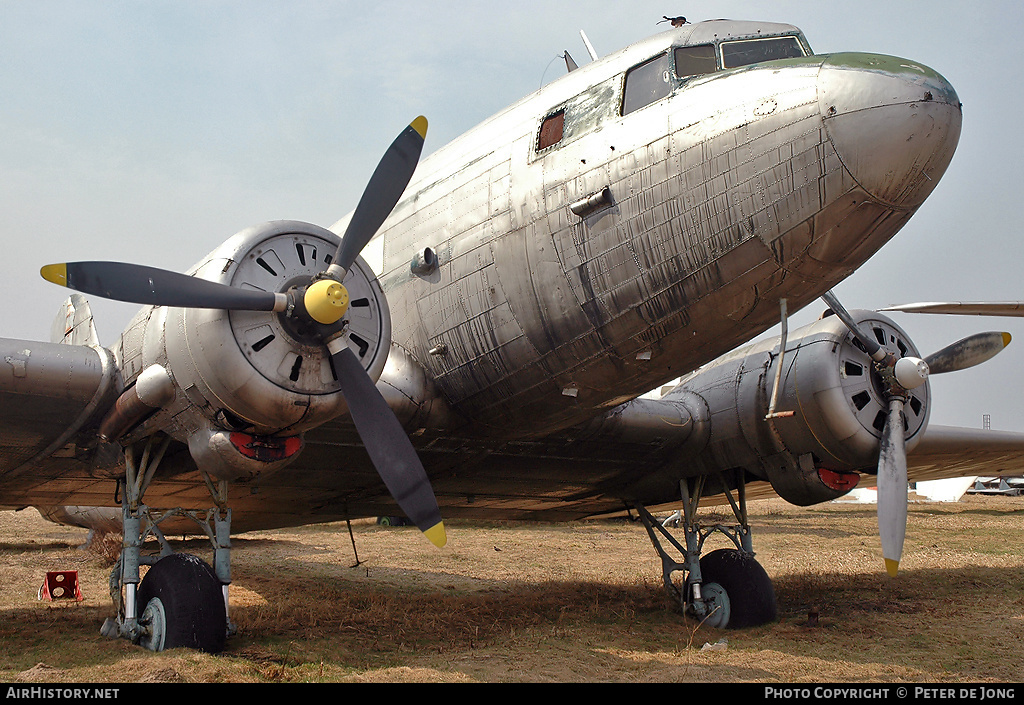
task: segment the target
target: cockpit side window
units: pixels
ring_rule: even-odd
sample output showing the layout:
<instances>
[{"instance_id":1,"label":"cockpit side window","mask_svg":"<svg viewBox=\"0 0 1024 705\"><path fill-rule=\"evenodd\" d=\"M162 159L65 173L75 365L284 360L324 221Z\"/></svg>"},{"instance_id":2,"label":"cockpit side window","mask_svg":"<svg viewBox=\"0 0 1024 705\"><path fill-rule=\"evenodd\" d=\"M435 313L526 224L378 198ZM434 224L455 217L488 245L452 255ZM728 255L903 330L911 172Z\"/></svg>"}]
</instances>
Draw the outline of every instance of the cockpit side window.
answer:
<instances>
[{"instance_id":1,"label":"cockpit side window","mask_svg":"<svg viewBox=\"0 0 1024 705\"><path fill-rule=\"evenodd\" d=\"M797 37L793 36L723 42L721 45L723 69L736 68L766 61L804 56L804 52Z\"/></svg>"},{"instance_id":2,"label":"cockpit side window","mask_svg":"<svg viewBox=\"0 0 1024 705\"><path fill-rule=\"evenodd\" d=\"M625 75L625 85L622 106L622 114L626 115L645 106L669 95L672 89L670 56L667 52L631 69Z\"/></svg>"},{"instance_id":3,"label":"cockpit side window","mask_svg":"<svg viewBox=\"0 0 1024 705\"><path fill-rule=\"evenodd\" d=\"M717 68L717 57L714 44L678 47L674 51L676 76L681 79L715 72Z\"/></svg>"}]
</instances>

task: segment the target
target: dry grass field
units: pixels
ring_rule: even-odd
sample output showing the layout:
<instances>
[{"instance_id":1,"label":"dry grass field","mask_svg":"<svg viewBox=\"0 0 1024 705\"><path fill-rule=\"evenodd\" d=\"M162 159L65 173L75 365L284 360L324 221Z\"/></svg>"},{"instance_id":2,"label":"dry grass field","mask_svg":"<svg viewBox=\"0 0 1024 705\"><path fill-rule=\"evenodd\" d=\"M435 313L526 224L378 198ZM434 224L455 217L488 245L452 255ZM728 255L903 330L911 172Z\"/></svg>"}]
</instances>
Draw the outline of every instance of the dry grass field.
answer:
<instances>
[{"instance_id":1,"label":"dry grass field","mask_svg":"<svg viewBox=\"0 0 1024 705\"><path fill-rule=\"evenodd\" d=\"M5 682L505 682L1020 682L1024 676L1024 498L969 496L957 504L914 503L910 510L907 542L900 577L889 579L882 566L873 506L832 504L803 509L775 501L754 502L751 511L757 557L774 578L779 608L778 622L746 631L716 631L686 620L665 595L659 562L640 523L606 520L560 525L449 522L449 546L437 551L412 528L386 529L367 521L353 524L358 564L345 523L240 535L233 540L232 618L240 630L218 657L178 649L156 655L98 634L103 619L112 613L108 590L111 562L98 552L80 549L87 532L49 524L33 510L0 513L0 681ZM36 600L46 570L78 570L85 599L79 603ZM209 558L205 542L190 539L177 547ZM812 609L820 615L816 625L807 622Z\"/></svg>"}]
</instances>

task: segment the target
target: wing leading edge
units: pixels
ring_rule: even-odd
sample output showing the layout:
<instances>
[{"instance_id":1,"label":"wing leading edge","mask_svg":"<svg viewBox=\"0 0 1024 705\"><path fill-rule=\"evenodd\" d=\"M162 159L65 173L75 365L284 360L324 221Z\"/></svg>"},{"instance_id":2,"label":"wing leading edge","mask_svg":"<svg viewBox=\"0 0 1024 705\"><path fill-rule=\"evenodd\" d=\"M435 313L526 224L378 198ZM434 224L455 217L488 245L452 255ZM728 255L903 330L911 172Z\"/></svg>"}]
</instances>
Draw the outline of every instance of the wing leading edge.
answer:
<instances>
[{"instance_id":1,"label":"wing leading edge","mask_svg":"<svg viewBox=\"0 0 1024 705\"><path fill-rule=\"evenodd\" d=\"M889 312L924 313L955 315L972 315L1018 317L1024 316L1024 301L1007 301L1003 302L928 302L914 303L888 307L880 310Z\"/></svg>"}]
</instances>

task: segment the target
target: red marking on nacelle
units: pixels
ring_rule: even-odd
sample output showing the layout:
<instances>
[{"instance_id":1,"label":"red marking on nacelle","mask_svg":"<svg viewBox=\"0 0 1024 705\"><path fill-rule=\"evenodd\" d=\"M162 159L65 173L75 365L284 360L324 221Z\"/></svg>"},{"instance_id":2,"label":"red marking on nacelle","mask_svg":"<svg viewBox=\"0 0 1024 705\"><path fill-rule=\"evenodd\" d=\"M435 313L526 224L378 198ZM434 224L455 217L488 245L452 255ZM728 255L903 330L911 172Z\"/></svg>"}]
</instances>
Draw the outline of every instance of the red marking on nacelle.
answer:
<instances>
[{"instance_id":1,"label":"red marking on nacelle","mask_svg":"<svg viewBox=\"0 0 1024 705\"><path fill-rule=\"evenodd\" d=\"M837 472L823 468L819 468L817 472L820 480L824 484L831 489L839 491L850 491L859 483L860 475L855 473L845 473Z\"/></svg>"},{"instance_id":2,"label":"red marking on nacelle","mask_svg":"<svg viewBox=\"0 0 1024 705\"><path fill-rule=\"evenodd\" d=\"M263 462L269 463L287 459L300 451L303 445L301 436L282 437L264 436L256 436L239 432L231 432L230 437L231 443L243 456Z\"/></svg>"}]
</instances>

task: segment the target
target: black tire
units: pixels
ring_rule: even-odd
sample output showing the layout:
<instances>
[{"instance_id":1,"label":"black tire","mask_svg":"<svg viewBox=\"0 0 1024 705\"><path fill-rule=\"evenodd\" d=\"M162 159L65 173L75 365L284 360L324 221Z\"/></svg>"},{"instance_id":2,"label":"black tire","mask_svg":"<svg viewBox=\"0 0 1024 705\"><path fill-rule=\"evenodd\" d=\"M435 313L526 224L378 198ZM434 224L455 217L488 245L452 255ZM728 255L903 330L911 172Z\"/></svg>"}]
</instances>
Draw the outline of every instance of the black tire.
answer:
<instances>
[{"instance_id":1,"label":"black tire","mask_svg":"<svg viewBox=\"0 0 1024 705\"><path fill-rule=\"evenodd\" d=\"M701 577L704 584L717 583L728 597L729 609L727 623L720 626L730 629L748 628L772 622L777 619L777 608L774 590L771 580L762 566L750 555L734 549L718 549L700 558Z\"/></svg>"},{"instance_id":2,"label":"black tire","mask_svg":"<svg viewBox=\"0 0 1024 705\"><path fill-rule=\"evenodd\" d=\"M161 602L164 621L163 649L185 647L215 654L223 650L226 637L226 613L221 584L210 566L199 558L188 554L173 554L163 558L150 568L139 588L137 601L140 615L154 598Z\"/></svg>"}]
</instances>

